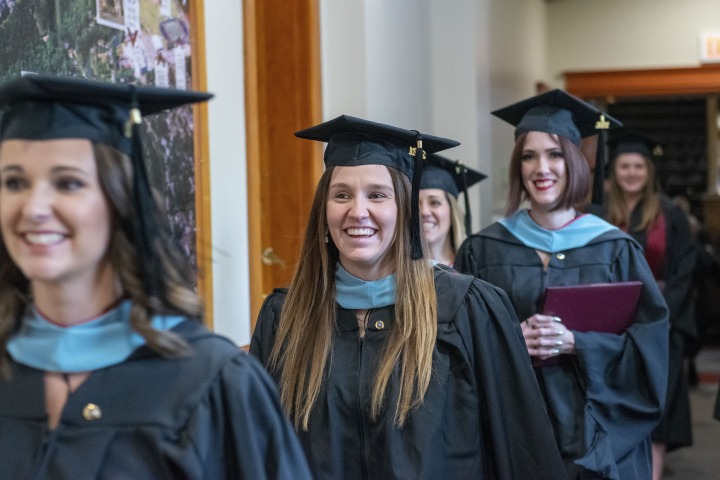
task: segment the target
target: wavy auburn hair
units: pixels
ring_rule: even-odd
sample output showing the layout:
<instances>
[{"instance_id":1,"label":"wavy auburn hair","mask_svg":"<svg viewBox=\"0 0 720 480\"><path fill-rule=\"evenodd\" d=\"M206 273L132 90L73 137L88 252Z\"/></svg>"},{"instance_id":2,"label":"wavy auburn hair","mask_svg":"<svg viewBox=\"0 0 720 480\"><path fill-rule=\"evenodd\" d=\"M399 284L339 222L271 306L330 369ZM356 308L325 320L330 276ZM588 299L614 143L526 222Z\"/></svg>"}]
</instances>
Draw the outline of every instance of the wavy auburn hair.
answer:
<instances>
[{"instance_id":1,"label":"wavy auburn hair","mask_svg":"<svg viewBox=\"0 0 720 480\"><path fill-rule=\"evenodd\" d=\"M568 209L579 203L584 202L590 188L590 171L587 161L579 149L569 140L564 136L552 134L546 134L558 145L563 153L565 164L566 183L565 189L551 210L559 210ZM508 200L505 214L507 218L518 210L522 202L529 200L530 196L523 182L521 170L523 152L528 133L523 133L517 139L511 157L509 172L509 185Z\"/></svg>"},{"instance_id":2,"label":"wavy auburn hair","mask_svg":"<svg viewBox=\"0 0 720 480\"><path fill-rule=\"evenodd\" d=\"M332 368L332 346L337 312L335 278L340 253L330 237L326 244L327 219L326 206L334 167L329 167L319 181L306 232L299 262L282 309L278 330L270 359L270 370L282 369L280 387L282 404L297 428L307 430L310 413L318 397L327 368ZM437 333L437 312L433 268L427 259L410 260L411 183L404 174L393 168L388 168L392 179L398 212L392 246L395 260L396 289L395 322L388 336L385 351L380 362L372 394L371 413L375 419L383 407L391 376L397 378L398 401L395 407L395 423L403 426L412 408L422 402L430 381L432 370L432 355Z\"/></svg>"},{"instance_id":3,"label":"wavy auburn hair","mask_svg":"<svg viewBox=\"0 0 720 480\"><path fill-rule=\"evenodd\" d=\"M168 331L159 331L151 327L152 318L158 314L178 315L200 320L202 316L202 307L191 281L191 273L186 261L165 229L159 229L161 233L154 247L160 258L162 284L159 295L152 297L147 294L141 277L136 248L131 241L132 209L132 180L133 172L131 160L127 155L114 148L101 144L93 144L100 186L111 213L111 234L105 257L110 263L121 284L125 298L131 300L130 326L145 339L148 347L167 357L176 357L188 355L191 350L188 344L178 335ZM32 301L30 283L11 258L0 235L0 353L0 370L7 379L10 374L10 360L5 347L11 336L19 329L24 311ZM156 208L157 221L162 222L160 209Z\"/></svg>"}]
</instances>

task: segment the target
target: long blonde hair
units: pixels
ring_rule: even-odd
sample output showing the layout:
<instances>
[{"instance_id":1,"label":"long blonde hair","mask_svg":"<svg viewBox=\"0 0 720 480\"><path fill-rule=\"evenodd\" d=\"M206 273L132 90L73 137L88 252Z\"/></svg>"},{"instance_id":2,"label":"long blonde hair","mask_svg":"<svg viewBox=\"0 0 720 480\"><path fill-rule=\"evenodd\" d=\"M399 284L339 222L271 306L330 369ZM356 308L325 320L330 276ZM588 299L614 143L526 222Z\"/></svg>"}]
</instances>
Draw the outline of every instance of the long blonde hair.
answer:
<instances>
[{"instance_id":1,"label":"long blonde hair","mask_svg":"<svg viewBox=\"0 0 720 480\"><path fill-rule=\"evenodd\" d=\"M187 262L163 229L154 247L160 258L162 293L152 297L146 292L140 272L136 247L131 241L132 201L132 165L130 157L114 148L101 144L94 144L93 148L101 188L111 211L111 234L106 256L118 277L123 289L124 296L132 301L130 313L130 326L145 339L148 347L166 357L179 357L191 353L189 345L178 335L172 332L153 329L151 322L154 316L160 314L175 314L197 319L202 318L202 305L193 289ZM5 346L12 335L19 329L23 312L31 301L30 283L9 255L4 241L0 236L0 353L0 371L5 378L10 378L10 361ZM160 214L159 205L155 214Z\"/></svg>"},{"instance_id":2,"label":"long blonde hair","mask_svg":"<svg viewBox=\"0 0 720 480\"><path fill-rule=\"evenodd\" d=\"M467 237L467 233L465 230L465 215L461 208L457 199L452 195L447 193L445 195L450 207L450 217L451 221L449 233L451 245L454 254L456 254L462 244ZM463 194L467 195L467 191Z\"/></svg>"},{"instance_id":3,"label":"long blonde hair","mask_svg":"<svg viewBox=\"0 0 720 480\"><path fill-rule=\"evenodd\" d=\"M660 210L660 194L657 187L654 164L651 159L642 155L648 172L647 180L643 188L641 197L642 207L641 221L634 231L638 232L652 228ZM610 187L608 194L607 211L607 221L612 224L620 228L627 228L629 231L632 212L628 211L627 205L621 188L617 180L616 169L618 155L612 162L609 175Z\"/></svg>"},{"instance_id":4,"label":"long blonde hair","mask_svg":"<svg viewBox=\"0 0 720 480\"><path fill-rule=\"evenodd\" d=\"M307 430L310 414L319 394L331 352L336 319L335 276L339 253L331 238L326 244L326 206L333 167L328 167L318 185L303 244L299 262L282 309L278 330L270 359L270 369L282 368L280 384L282 404L296 426ZM395 190L398 212L392 247L396 264L396 289L395 322L389 335L379 367L372 394L371 412L374 419L381 411L392 372L399 363L398 401L395 407L395 422L402 426L411 410L422 402L430 382L432 370L432 356L437 330L436 298L433 271L427 259L410 260L411 185L406 176L393 168L388 168Z\"/></svg>"}]
</instances>

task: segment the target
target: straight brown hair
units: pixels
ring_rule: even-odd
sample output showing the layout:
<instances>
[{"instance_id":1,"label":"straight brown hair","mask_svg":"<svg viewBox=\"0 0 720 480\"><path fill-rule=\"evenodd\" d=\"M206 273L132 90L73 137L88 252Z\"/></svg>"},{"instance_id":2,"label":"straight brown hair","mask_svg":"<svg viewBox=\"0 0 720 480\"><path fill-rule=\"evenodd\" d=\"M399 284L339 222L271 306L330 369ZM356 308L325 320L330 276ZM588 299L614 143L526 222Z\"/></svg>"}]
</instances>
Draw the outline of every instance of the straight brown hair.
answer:
<instances>
[{"instance_id":1,"label":"straight brown hair","mask_svg":"<svg viewBox=\"0 0 720 480\"><path fill-rule=\"evenodd\" d=\"M161 261L163 287L159 296L151 297L145 291L139 268L137 251L131 240L132 163L128 156L116 149L102 144L94 144L93 148L96 161L100 185L111 212L111 234L106 256L121 283L124 296L133 302L130 312L130 326L145 339L148 347L166 357L179 357L190 353L190 346L177 334L152 328L151 322L154 315L165 314L179 315L200 320L202 315L202 305L192 287L191 274L186 261L168 235L162 233L155 246ZM5 347L10 338L20 327L23 314L32 300L30 283L10 257L4 242L0 235L0 352L0 370L7 379L10 374L10 359ZM157 214L161 213L158 205Z\"/></svg>"},{"instance_id":2,"label":"straight brown hair","mask_svg":"<svg viewBox=\"0 0 720 480\"><path fill-rule=\"evenodd\" d=\"M326 210L330 183L334 167L329 167L319 181L306 231L299 262L282 309L278 330L270 359L270 370L282 369L280 384L281 402L297 428L307 430L310 414L319 394L327 368L332 368L331 352L337 311L335 281L339 252L330 236L325 240L327 231ZM374 419L382 410L386 392L393 371L398 368L398 401L395 407L395 422L402 426L411 410L422 402L430 381L432 370L432 357L437 331L437 315L433 268L427 259L411 260L410 251L411 185L407 177L394 168L388 168L394 186L398 213L392 246L395 260L396 289L395 322L389 334L373 388L371 410Z\"/></svg>"},{"instance_id":3,"label":"straight brown hair","mask_svg":"<svg viewBox=\"0 0 720 480\"><path fill-rule=\"evenodd\" d=\"M641 231L652 228L660 210L660 195L656 180L654 162L649 158L640 154L643 158L648 172L647 180L643 188L641 197L642 207L642 212L640 224L633 231ZM617 180L616 169L618 155L611 164L609 177L610 183L610 188L608 193L607 212L607 221L612 224L620 228L625 228L629 229L632 212L628 211L622 190Z\"/></svg>"},{"instance_id":4,"label":"straight brown hair","mask_svg":"<svg viewBox=\"0 0 720 480\"><path fill-rule=\"evenodd\" d=\"M587 161L579 149L569 140L562 135L547 134L559 145L565 160L567 179L565 189L551 210L568 209L585 200L590 187L590 171ZM530 198L522 179L521 169L523 152L528 133L523 133L517 139L511 157L509 172L509 188L507 206L505 214L508 217L515 213L523 202Z\"/></svg>"}]
</instances>

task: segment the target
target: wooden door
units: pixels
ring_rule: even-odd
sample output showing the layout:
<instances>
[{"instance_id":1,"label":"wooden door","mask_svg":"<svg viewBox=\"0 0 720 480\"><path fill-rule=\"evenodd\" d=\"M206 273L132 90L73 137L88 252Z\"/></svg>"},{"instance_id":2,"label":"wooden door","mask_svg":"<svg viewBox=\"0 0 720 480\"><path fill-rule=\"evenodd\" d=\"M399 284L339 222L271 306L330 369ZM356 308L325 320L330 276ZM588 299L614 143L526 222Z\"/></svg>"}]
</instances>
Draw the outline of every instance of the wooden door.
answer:
<instances>
[{"instance_id":1,"label":"wooden door","mask_svg":"<svg viewBox=\"0 0 720 480\"><path fill-rule=\"evenodd\" d=\"M322 173L322 144L295 138L293 133L321 122L320 56L318 0L244 0L245 75L247 136L251 310L253 330L263 300L274 288L288 286L297 262L317 182Z\"/></svg>"}]
</instances>

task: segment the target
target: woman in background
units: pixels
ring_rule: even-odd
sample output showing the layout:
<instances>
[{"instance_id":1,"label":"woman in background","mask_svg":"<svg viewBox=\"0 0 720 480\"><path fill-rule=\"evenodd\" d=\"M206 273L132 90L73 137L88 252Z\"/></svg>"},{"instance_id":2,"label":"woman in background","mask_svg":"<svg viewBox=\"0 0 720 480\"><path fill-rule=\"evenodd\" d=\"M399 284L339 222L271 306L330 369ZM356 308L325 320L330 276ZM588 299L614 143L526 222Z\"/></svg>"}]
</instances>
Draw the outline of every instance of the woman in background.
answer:
<instances>
[{"instance_id":1,"label":"woman in background","mask_svg":"<svg viewBox=\"0 0 720 480\"><path fill-rule=\"evenodd\" d=\"M655 279L660 287L669 310L670 332L669 376L665 410L661 422L653 432L653 479L660 480L666 452L692 445L692 424L688 388L684 370L684 359L687 346L697 335L691 293L696 257L689 224L682 210L669 199L660 193L652 157L653 142L649 139L638 135L626 135L616 140L616 156L610 167L610 186L604 218L630 235L643 247L645 257Z\"/></svg>"},{"instance_id":2,"label":"woman in background","mask_svg":"<svg viewBox=\"0 0 720 480\"><path fill-rule=\"evenodd\" d=\"M0 106L3 110L0 155L0 479L178 479L310 479L307 464L292 428L283 415L273 383L258 363L227 340L213 334L201 324L202 307L194 291L186 259L176 250L154 201L143 162L139 127L142 113L147 114L211 98L208 94L30 75L0 87Z\"/></svg>"},{"instance_id":3,"label":"woman in background","mask_svg":"<svg viewBox=\"0 0 720 480\"><path fill-rule=\"evenodd\" d=\"M452 267L454 263L455 254L471 229L471 218L467 188L485 179L486 175L469 168L458 161L454 162L439 155L431 154L427 158L423 173L419 195L424 234L428 244L430 257L439 263ZM465 198L465 215L458 204L458 196L463 191Z\"/></svg>"},{"instance_id":4,"label":"woman in background","mask_svg":"<svg viewBox=\"0 0 720 480\"><path fill-rule=\"evenodd\" d=\"M296 427L313 474L317 480L342 479L564 479L564 471L515 316L504 293L483 282L441 266L433 266L424 253L418 203L421 163L415 159L457 145L454 141L344 116L296 133L301 138L329 142L324 154L327 168L318 185L297 269L289 289L276 289L263 304L249 350L270 370L281 390L281 400Z\"/></svg>"},{"instance_id":5,"label":"woman in background","mask_svg":"<svg viewBox=\"0 0 720 480\"><path fill-rule=\"evenodd\" d=\"M590 182L588 165L578 148L582 138L595 134L596 122L601 126L616 122L586 103L559 90L555 90L494 112L496 116L516 126L516 143L510 160L507 217L468 238L457 254L455 269L469 273L505 290L520 319L528 351L536 365L535 372L552 423L555 440L571 479L649 480L651 476L651 433L661 416L666 392L667 365L657 360L667 356L668 343L667 309L638 243L615 227L592 215L578 215L573 206L585 198ZM542 302L547 287L641 281L643 286L634 323L622 333L579 332L568 329L561 318L542 314ZM530 209L518 209L524 200L530 201Z\"/></svg>"}]
</instances>

